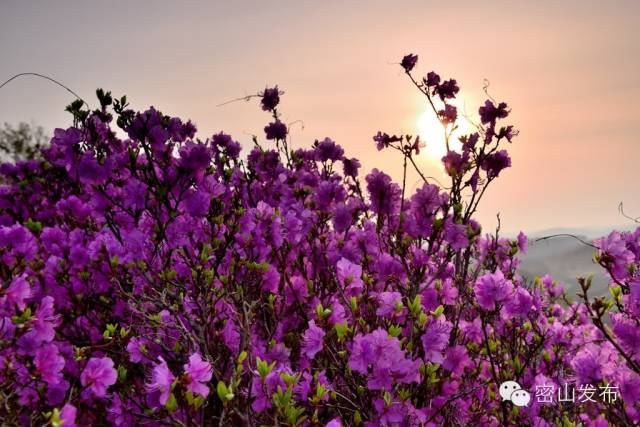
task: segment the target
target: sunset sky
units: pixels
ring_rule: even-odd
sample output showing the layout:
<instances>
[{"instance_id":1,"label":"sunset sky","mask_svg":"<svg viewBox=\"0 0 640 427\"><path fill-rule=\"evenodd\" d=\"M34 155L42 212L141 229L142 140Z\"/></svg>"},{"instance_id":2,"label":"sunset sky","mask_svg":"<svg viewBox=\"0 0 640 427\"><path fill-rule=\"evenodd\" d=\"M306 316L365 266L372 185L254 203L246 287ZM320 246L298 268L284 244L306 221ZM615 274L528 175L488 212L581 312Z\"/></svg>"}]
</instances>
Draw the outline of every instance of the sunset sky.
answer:
<instances>
[{"instance_id":1,"label":"sunset sky","mask_svg":"<svg viewBox=\"0 0 640 427\"><path fill-rule=\"evenodd\" d=\"M435 70L445 77L455 77L461 85L461 99L468 113L475 116L483 97L483 79L489 79L491 96L512 106L511 122L522 132L510 148L513 164L488 192L478 219L488 228L493 228L499 210L505 231L533 231L554 227L615 226L628 223L616 210L621 200L630 214L640 215L640 136L640 1L434 2L424 0L412 2L365 1L281 2L182 2L172 1L96 2L76 1L34 2L3 1L0 5L0 81L20 72L39 72L60 80L90 102L95 102L94 89L101 86L117 95L126 94L136 109L154 105L165 113L193 119L202 138L224 129L249 148L251 133L263 138L263 128L269 117L254 103L217 104L278 84L285 92L281 106L286 122L301 120L305 126L293 125L293 147L309 146L314 139L329 136L344 147L347 155L361 158L365 172L376 166L401 179L401 159L394 154L377 151L371 138L377 131L415 133L427 105L396 64L406 52L419 54L418 73ZM0 91L0 122L34 121L49 130L70 125L70 116L62 110L73 99L67 92L43 80L27 77L14 81ZM428 147L421 163L429 175L443 176ZM410 187L415 187L417 176L410 176Z\"/></svg>"}]
</instances>

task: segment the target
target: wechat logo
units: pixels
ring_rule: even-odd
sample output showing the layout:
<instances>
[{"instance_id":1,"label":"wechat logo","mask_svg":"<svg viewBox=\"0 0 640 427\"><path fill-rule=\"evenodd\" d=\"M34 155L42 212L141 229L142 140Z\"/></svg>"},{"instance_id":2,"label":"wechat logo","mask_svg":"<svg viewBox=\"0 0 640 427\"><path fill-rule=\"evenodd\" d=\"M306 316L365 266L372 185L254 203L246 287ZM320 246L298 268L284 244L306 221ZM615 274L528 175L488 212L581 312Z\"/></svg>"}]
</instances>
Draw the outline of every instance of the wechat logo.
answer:
<instances>
[{"instance_id":1,"label":"wechat logo","mask_svg":"<svg viewBox=\"0 0 640 427\"><path fill-rule=\"evenodd\" d=\"M501 384L499 388L499 393L503 401L511 401L514 405L519 407L523 407L528 405L531 399L529 392L525 391L521 387L517 382L513 381L506 381Z\"/></svg>"}]
</instances>

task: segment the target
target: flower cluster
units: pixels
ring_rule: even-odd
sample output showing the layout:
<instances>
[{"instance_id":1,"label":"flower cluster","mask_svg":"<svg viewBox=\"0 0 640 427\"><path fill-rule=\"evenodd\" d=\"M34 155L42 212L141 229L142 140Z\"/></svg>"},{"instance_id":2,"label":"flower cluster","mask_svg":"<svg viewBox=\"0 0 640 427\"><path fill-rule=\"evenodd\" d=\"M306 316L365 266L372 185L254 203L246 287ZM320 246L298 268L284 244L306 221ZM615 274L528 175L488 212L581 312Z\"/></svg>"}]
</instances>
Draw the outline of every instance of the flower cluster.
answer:
<instances>
[{"instance_id":1,"label":"flower cluster","mask_svg":"<svg viewBox=\"0 0 640 427\"><path fill-rule=\"evenodd\" d=\"M141 113L129 109L125 98L116 99L98 90L100 108L90 112L76 102L67 109L74 114L75 126L57 130L42 160L3 164L0 171L0 417L6 425L216 425L359 426L398 425L570 425L572 418L585 425L632 424L640 421L640 328L640 229L633 233L615 233L597 242L597 260L610 275L612 299L588 296L590 279L581 279L584 302L571 302L549 275L529 282L518 273L518 254L527 250L526 236L510 239L484 231L472 217L488 185L512 162L502 144L516 136L512 126L497 127L509 114L506 104L489 101L479 109L481 125L442 159L451 182L445 189L422 174L423 182L413 194L379 169L359 178L360 163L329 137L318 141L310 149L289 149L288 130L277 111L282 93L276 86L261 92L261 107L274 119L265 129L267 147L257 141L245 157L232 137L221 132L203 140L195 138L196 126L151 108ZM536 404L516 409L497 395L501 382L514 379L525 388L564 384L570 378L596 386L620 384L622 400L612 404L594 403L577 416L573 408ZM400 65L430 102L449 139L458 113L448 102L458 95L458 84L430 72L420 83L411 76L419 58L408 54ZM422 144L418 138L378 133L374 139L379 149L396 149L410 168Z\"/></svg>"}]
</instances>

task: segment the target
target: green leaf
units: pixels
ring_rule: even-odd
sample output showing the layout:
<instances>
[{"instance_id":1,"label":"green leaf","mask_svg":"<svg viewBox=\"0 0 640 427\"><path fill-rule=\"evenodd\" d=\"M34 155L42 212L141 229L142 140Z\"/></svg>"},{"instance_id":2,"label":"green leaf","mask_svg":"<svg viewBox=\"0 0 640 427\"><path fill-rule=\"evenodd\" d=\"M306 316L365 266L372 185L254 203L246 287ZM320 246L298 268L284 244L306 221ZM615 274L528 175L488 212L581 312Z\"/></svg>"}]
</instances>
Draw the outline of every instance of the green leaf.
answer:
<instances>
[{"instance_id":1,"label":"green leaf","mask_svg":"<svg viewBox=\"0 0 640 427\"><path fill-rule=\"evenodd\" d=\"M226 402L227 400L227 396L229 393L229 389L228 391L227 387L223 381L219 381L217 385L217 393L222 402Z\"/></svg>"},{"instance_id":2,"label":"green leaf","mask_svg":"<svg viewBox=\"0 0 640 427\"><path fill-rule=\"evenodd\" d=\"M178 407L178 404L174 394L172 393L171 393L165 405L165 407L168 411L172 413L176 411Z\"/></svg>"},{"instance_id":3,"label":"green leaf","mask_svg":"<svg viewBox=\"0 0 640 427\"><path fill-rule=\"evenodd\" d=\"M437 317L438 316L442 315L444 311L444 307L443 305L439 305L436 309L437 310L432 311L431 314Z\"/></svg>"},{"instance_id":4,"label":"green leaf","mask_svg":"<svg viewBox=\"0 0 640 427\"><path fill-rule=\"evenodd\" d=\"M117 370L118 377L118 381L122 383L126 380L127 376L127 370L124 366L120 365Z\"/></svg>"},{"instance_id":5,"label":"green leaf","mask_svg":"<svg viewBox=\"0 0 640 427\"><path fill-rule=\"evenodd\" d=\"M398 325L392 325L388 328L388 332L390 336L394 337L394 338L399 336L402 331L402 327Z\"/></svg>"},{"instance_id":6,"label":"green leaf","mask_svg":"<svg viewBox=\"0 0 640 427\"><path fill-rule=\"evenodd\" d=\"M39 234L41 231L43 227L42 223L38 221L33 221L30 217L26 223L26 227L35 234Z\"/></svg>"},{"instance_id":7,"label":"green leaf","mask_svg":"<svg viewBox=\"0 0 640 427\"><path fill-rule=\"evenodd\" d=\"M348 325L347 325L346 321L341 323L336 323L334 326L339 342L343 342L349 329Z\"/></svg>"}]
</instances>

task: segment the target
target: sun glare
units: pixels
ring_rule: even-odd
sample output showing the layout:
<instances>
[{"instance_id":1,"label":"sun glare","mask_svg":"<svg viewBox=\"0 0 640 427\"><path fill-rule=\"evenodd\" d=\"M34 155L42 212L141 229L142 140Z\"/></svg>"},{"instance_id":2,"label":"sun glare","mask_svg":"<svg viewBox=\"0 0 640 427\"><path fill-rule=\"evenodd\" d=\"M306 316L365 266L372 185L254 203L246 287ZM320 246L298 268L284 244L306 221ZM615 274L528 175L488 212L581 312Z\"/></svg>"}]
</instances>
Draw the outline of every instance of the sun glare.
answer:
<instances>
[{"instance_id":1,"label":"sun glare","mask_svg":"<svg viewBox=\"0 0 640 427\"><path fill-rule=\"evenodd\" d=\"M424 152L426 156L439 161L447 152L443 127L439 120L436 116L433 111L429 109L423 112L419 117L416 124L421 140L425 143ZM451 136L449 141L451 150L458 150L462 147L458 139L461 135L467 134L471 131L472 127L464 117L459 117L457 122L458 128Z\"/></svg>"}]
</instances>

